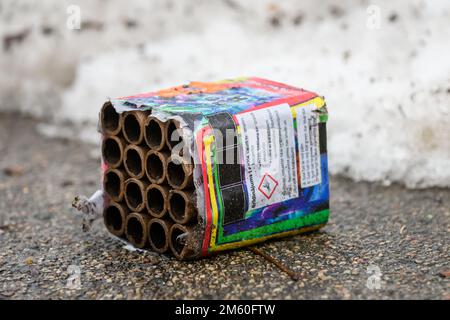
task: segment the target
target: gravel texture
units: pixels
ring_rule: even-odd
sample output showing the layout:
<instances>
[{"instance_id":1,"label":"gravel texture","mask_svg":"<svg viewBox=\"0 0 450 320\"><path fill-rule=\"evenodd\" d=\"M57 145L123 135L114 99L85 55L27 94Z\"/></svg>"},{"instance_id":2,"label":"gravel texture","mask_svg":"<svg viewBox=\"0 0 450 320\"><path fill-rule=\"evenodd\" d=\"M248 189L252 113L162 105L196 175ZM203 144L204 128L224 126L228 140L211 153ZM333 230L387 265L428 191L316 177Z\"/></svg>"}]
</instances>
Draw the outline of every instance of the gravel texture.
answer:
<instances>
[{"instance_id":1,"label":"gravel texture","mask_svg":"<svg viewBox=\"0 0 450 320\"><path fill-rule=\"evenodd\" d=\"M263 258L245 249L220 254L211 258L190 262L179 262L172 258L152 253L126 249L122 243L109 236L101 222L96 222L90 234L81 232L81 219L69 205L76 194L89 195L99 188L99 161L92 147L71 141L45 138L36 133L36 121L14 115L0 114L0 299L238 299L242 298L257 299L450 299L449 274L450 189L408 190L396 185L387 187L368 183L357 183L338 177L331 177L331 216L329 224L319 232L266 243L257 247L281 261L290 268L301 273L301 280L294 281ZM382 273L378 277L372 273L378 270Z\"/></svg>"}]
</instances>

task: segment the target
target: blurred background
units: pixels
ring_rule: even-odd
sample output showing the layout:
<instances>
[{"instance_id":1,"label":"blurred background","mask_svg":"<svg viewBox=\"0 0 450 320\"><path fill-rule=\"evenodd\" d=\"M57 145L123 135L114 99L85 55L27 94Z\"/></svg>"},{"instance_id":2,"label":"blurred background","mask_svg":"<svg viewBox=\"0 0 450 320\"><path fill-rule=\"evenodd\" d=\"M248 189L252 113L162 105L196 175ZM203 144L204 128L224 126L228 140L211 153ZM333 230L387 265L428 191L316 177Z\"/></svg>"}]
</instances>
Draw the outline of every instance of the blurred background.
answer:
<instances>
[{"instance_id":1,"label":"blurred background","mask_svg":"<svg viewBox=\"0 0 450 320\"><path fill-rule=\"evenodd\" d=\"M63 1L1 0L0 5L0 38L2 42L0 61L0 112L24 112L40 119L39 132L47 135L72 137L97 145L99 141L96 126L99 108L107 98L155 90L195 80L205 81L244 76L258 76L304 88L325 96L330 113L329 128L330 171L334 174L341 174L357 180L380 181L384 184L399 182L409 187L450 186L450 15L450 2L446 0L384 1L351 0L344 3L327 1L208 0L185 1L161 0L110 1L106 0Z\"/></svg>"}]
</instances>

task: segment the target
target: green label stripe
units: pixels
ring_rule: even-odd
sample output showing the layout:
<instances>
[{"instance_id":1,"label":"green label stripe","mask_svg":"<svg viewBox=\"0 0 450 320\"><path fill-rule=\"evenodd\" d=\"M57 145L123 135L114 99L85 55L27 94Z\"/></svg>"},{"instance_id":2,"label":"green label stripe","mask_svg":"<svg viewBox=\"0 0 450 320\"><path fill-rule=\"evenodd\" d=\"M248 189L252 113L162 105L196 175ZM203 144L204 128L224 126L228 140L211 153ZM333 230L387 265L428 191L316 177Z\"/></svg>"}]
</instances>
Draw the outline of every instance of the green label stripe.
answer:
<instances>
[{"instance_id":1,"label":"green label stripe","mask_svg":"<svg viewBox=\"0 0 450 320\"><path fill-rule=\"evenodd\" d=\"M328 121L328 114L326 113L322 114L320 114L319 119L320 122L323 123Z\"/></svg>"},{"instance_id":2,"label":"green label stripe","mask_svg":"<svg viewBox=\"0 0 450 320\"><path fill-rule=\"evenodd\" d=\"M303 216L291 219L249 230L244 231L227 236L222 238L220 244L262 237L272 234L284 232L302 228L304 227L327 223L329 216L329 208L321 211Z\"/></svg>"},{"instance_id":3,"label":"green label stripe","mask_svg":"<svg viewBox=\"0 0 450 320\"><path fill-rule=\"evenodd\" d=\"M215 186L217 198L218 214L218 233L216 239L217 242L222 242L223 232L222 220L223 212L223 203L221 193L219 186L219 182L217 166L215 164L214 166L214 172ZM214 143L212 151L214 155L214 163L217 164L217 159L216 146Z\"/></svg>"}]
</instances>

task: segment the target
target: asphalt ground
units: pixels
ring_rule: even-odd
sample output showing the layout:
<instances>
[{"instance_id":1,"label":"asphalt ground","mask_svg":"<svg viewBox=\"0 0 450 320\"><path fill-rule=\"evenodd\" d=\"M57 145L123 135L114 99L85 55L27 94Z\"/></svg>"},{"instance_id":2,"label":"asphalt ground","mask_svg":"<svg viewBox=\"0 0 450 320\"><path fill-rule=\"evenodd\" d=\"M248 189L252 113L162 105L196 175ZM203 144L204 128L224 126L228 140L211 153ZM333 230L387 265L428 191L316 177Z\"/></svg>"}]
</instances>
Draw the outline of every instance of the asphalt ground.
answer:
<instances>
[{"instance_id":1,"label":"asphalt ground","mask_svg":"<svg viewBox=\"0 0 450 320\"><path fill-rule=\"evenodd\" d=\"M297 282L263 258L246 249L227 252L210 258L187 262L182 262L150 252L130 250L108 234L101 221L95 223L90 233L81 232L81 219L70 206L73 196L80 194L89 195L99 188L99 159L91 146L75 141L45 138L36 132L36 121L16 115L0 114L0 299L271 299L450 299L449 275L450 189L409 190L397 185L386 187L372 183L356 182L340 177L331 177L331 214L329 223L319 232L269 242L257 247L301 275Z\"/></svg>"}]
</instances>

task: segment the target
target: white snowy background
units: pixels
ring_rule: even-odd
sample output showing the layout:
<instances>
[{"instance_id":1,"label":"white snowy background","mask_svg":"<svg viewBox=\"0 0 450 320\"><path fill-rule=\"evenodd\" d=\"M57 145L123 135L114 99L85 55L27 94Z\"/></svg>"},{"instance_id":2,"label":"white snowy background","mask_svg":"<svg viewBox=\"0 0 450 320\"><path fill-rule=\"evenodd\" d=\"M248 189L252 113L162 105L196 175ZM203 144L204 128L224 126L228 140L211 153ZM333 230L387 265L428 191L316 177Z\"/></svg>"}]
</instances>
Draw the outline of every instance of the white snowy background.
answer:
<instances>
[{"instance_id":1,"label":"white snowy background","mask_svg":"<svg viewBox=\"0 0 450 320\"><path fill-rule=\"evenodd\" d=\"M43 120L40 131L49 135L71 135L76 127L77 137L95 144L100 143L96 127L99 108L107 98L155 90L193 80L206 81L242 76L263 77L311 90L325 96L330 114L328 141L331 173L348 176L356 180L380 181L386 184L399 182L409 187L450 186L450 0L344 1L189 0L156 1L138 0L71 0L0 0L0 39L2 43L0 59L0 111L18 111L31 114ZM80 15L80 29L76 29L78 8Z\"/></svg>"}]
</instances>

